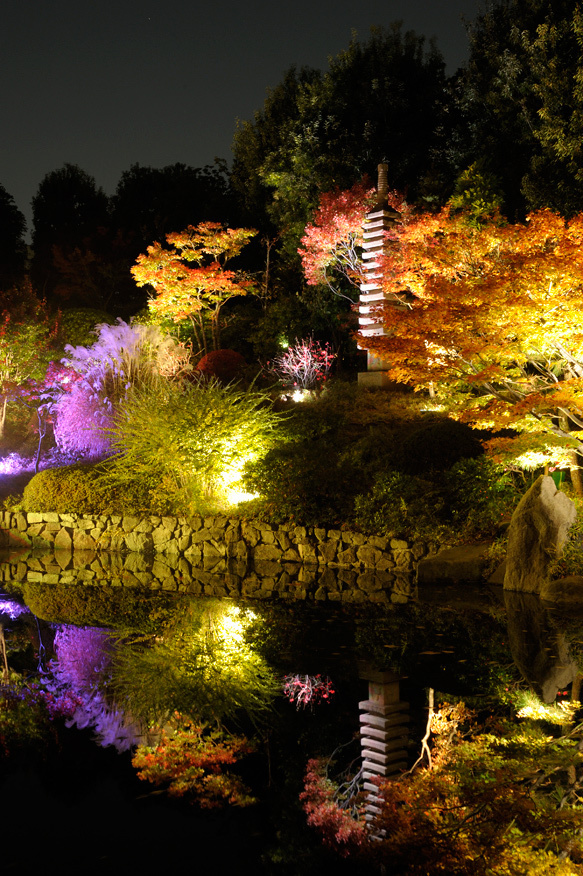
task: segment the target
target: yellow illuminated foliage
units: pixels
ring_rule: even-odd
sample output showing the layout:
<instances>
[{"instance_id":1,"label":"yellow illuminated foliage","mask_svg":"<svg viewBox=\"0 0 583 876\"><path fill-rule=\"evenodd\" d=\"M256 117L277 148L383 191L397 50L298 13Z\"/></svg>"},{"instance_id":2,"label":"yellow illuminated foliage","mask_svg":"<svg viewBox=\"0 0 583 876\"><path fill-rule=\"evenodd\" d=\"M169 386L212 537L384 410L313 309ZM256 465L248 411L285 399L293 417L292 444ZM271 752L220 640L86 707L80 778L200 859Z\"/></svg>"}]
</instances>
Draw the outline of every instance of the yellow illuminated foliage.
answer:
<instances>
[{"instance_id":1,"label":"yellow illuminated foliage","mask_svg":"<svg viewBox=\"0 0 583 876\"><path fill-rule=\"evenodd\" d=\"M213 349L220 349L220 310L225 301L233 297L245 295L254 288L250 278L242 273L226 269L225 264L240 254L241 250L256 233L253 229L240 228L236 229L227 228L218 223L206 222L166 236L166 246L157 242L148 247L147 253L139 256L132 272L138 286L151 286L156 293L149 303L149 308L155 316L178 322L189 319L201 352L207 353L208 336L207 321L209 325Z\"/></svg>"},{"instance_id":2,"label":"yellow illuminated foliage","mask_svg":"<svg viewBox=\"0 0 583 876\"><path fill-rule=\"evenodd\" d=\"M386 335L359 339L359 343L390 363L390 377L420 389L432 388L454 415L482 428L508 428L543 433L547 444L578 446L580 438L571 431L583 426L583 215L568 221L547 210L532 214L525 224L503 224L498 218L482 225L470 225L463 217L447 208L436 214L424 214L403 224L387 243L383 267L385 292L402 306L384 305L381 315Z\"/></svg>"}]
</instances>

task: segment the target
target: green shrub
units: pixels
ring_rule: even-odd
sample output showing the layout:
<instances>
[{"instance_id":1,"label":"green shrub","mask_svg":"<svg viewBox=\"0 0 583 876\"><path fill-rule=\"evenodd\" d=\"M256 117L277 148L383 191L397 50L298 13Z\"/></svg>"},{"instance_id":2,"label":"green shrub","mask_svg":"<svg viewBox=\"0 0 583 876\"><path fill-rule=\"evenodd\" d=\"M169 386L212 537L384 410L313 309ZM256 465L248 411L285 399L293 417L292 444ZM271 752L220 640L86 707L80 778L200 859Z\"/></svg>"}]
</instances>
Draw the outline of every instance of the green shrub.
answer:
<instances>
[{"instance_id":1,"label":"green shrub","mask_svg":"<svg viewBox=\"0 0 583 876\"><path fill-rule=\"evenodd\" d=\"M352 470L347 467L339 469L337 452L330 445L319 442L292 442L273 449L263 458L245 468L244 483L247 490L260 494L261 504L255 502L254 509L276 524L291 519L306 525L335 525L347 520L351 513L353 496L350 485L354 482Z\"/></svg>"},{"instance_id":2,"label":"green shrub","mask_svg":"<svg viewBox=\"0 0 583 876\"><path fill-rule=\"evenodd\" d=\"M439 486L399 472L392 471L378 475L371 490L355 498L355 520L358 526L365 531L376 533L411 534L424 531L428 527L432 530L437 530L437 525L443 516L444 498Z\"/></svg>"},{"instance_id":3,"label":"green shrub","mask_svg":"<svg viewBox=\"0 0 583 876\"><path fill-rule=\"evenodd\" d=\"M416 429L403 439L400 451L400 461L397 467L411 474L416 474L433 471L444 471L450 468L461 459L478 457L483 454L483 448L473 429L466 425L444 417L433 421Z\"/></svg>"},{"instance_id":4,"label":"green shrub","mask_svg":"<svg viewBox=\"0 0 583 876\"><path fill-rule=\"evenodd\" d=\"M170 509L170 503L164 503L157 494L156 485L147 479L138 479L128 480L122 489L114 485L109 485L104 481L101 466L93 464L77 464L69 466L43 470L34 476L24 488L22 507L24 511L54 511L60 513L104 514L113 513L163 513Z\"/></svg>"},{"instance_id":5,"label":"green shrub","mask_svg":"<svg viewBox=\"0 0 583 876\"><path fill-rule=\"evenodd\" d=\"M520 498L520 493L511 476L502 467L485 457L461 460L446 472L422 479L394 471L377 475L371 490L355 498L355 520L359 527L368 532L390 532L411 535L436 536L440 533L450 540L459 540L463 538L495 535L509 517Z\"/></svg>"},{"instance_id":6,"label":"green shrub","mask_svg":"<svg viewBox=\"0 0 583 876\"><path fill-rule=\"evenodd\" d=\"M456 526L463 526L468 533L473 530L485 534L493 534L509 519L522 494L511 474L505 470L503 466L486 457L479 457L475 459L464 459L455 464L446 474L447 501L449 509L449 517Z\"/></svg>"},{"instance_id":7,"label":"green shrub","mask_svg":"<svg viewBox=\"0 0 583 876\"><path fill-rule=\"evenodd\" d=\"M73 346L86 345L92 345L96 339L95 327L99 324L115 323L115 319L105 311L88 308L72 308L61 311L59 323L59 335L66 340L66 344Z\"/></svg>"}]
</instances>

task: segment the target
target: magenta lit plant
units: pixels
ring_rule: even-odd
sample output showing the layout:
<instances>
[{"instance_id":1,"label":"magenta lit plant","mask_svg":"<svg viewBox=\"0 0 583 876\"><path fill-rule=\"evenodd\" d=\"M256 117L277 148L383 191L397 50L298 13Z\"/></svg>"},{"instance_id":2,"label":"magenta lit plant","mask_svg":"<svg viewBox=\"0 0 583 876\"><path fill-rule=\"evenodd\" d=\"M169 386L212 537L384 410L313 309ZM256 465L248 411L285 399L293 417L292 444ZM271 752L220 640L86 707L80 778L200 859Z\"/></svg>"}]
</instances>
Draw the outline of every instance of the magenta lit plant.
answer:
<instances>
[{"instance_id":1,"label":"magenta lit plant","mask_svg":"<svg viewBox=\"0 0 583 876\"><path fill-rule=\"evenodd\" d=\"M299 341L297 340L283 354L268 363L270 369L281 381L286 388L309 390L316 390L320 389L329 376L332 364L336 356L327 343L323 345L310 338Z\"/></svg>"},{"instance_id":2,"label":"magenta lit plant","mask_svg":"<svg viewBox=\"0 0 583 876\"><path fill-rule=\"evenodd\" d=\"M110 679L113 642L109 631L98 628L80 628L64 625L56 633L54 644L56 655L49 663L49 671L43 680L43 698L51 716L62 715L68 727L75 725L80 729L91 728L94 732L96 742L103 747L114 746L119 752L129 750L141 740L141 731L109 697L107 687Z\"/></svg>"},{"instance_id":3,"label":"magenta lit plant","mask_svg":"<svg viewBox=\"0 0 583 876\"><path fill-rule=\"evenodd\" d=\"M123 405L130 387L142 387L158 376L170 380L178 380L192 370L189 351L185 346L162 332L157 326L131 325L118 318L116 325L100 324L95 327L96 341L90 346L65 346L66 357L61 361L78 374L78 382L68 394L61 397L57 406L54 433L59 450L72 458L99 459L112 453L113 427L116 414Z\"/></svg>"},{"instance_id":4,"label":"magenta lit plant","mask_svg":"<svg viewBox=\"0 0 583 876\"><path fill-rule=\"evenodd\" d=\"M295 703L296 709L309 707L313 709L316 705L326 702L330 702L335 692L332 681L329 677L323 677L319 674L314 676L294 674L285 676L283 680L283 693L291 703Z\"/></svg>"}]
</instances>

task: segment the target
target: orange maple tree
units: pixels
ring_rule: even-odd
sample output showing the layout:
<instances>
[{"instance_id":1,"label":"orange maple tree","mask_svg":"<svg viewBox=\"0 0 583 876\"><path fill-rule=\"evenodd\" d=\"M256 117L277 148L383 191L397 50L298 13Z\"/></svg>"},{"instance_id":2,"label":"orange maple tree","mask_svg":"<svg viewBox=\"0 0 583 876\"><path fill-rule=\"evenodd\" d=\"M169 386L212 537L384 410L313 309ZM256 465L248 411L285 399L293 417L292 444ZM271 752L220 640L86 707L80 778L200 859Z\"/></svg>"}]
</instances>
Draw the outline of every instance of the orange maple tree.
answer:
<instances>
[{"instance_id":1,"label":"orange maple tree","mask_svg":"<svg viewBox=\"0 0 583 876\"><path fill-rule=\"evenodd\" d=\"M530 215L525 224L507 224L496 218L477 227L466 222L464 216L446 207L439 213L409 217L387 243L382 269L385 291L400 307L386 303L377 311L384 325L384 336L358 337L360 346L372 350L389 363L390 377L419 389L432 387L453 415L481 428L517 430L523 466L533 468L545 461L568 460L570 448L583 448L583 215L568 221L547 209ZM508 450L509 439L499 439L490 446L495 451Z\"/></svg>"},{"instance_id":2,"label":"orange maple tree","mask_svg":"<svg viewBox=\"0 0 583 876\"><path fill-rule=\"evenodd\" d=\"M203 353L208 351L209 334L213 350L220 349L221 307L228 299L248 294L254 288L252 280L242 272L224 268L226 263L240 254L241 250L257 232L246 228L228 228L219 223L205 222L165 236L167 247L157 242L148 247L146 254L140 255L131 271L138 286L151 286L157 295L148 302L151 312L157 316L179 322L188 319L191 323L196 342Z\"/></svg>"}]
</instances>

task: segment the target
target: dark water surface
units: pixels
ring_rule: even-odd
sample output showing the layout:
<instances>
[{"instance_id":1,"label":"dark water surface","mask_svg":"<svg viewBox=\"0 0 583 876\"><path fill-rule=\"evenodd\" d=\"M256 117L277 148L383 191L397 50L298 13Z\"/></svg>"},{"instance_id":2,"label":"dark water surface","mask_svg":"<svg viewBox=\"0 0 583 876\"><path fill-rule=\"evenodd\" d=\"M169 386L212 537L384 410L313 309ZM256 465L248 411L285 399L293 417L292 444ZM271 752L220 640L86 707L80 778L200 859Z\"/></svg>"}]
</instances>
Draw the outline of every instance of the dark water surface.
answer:
<instances>
[{"instance_id":1,"label":"dark water surface","mask_svg":"<svg viewBox=\"0 0 583 876\"><path fill-rule=\"evenodd\" d=\"M306 824L298 799L307 760L313 756L332 753L340 744L351 743L352 751L346 758L358 757L359 702L368 698L368 677L382 669L399 675L401 698L410 704L409 761L416 760L425 726L428 688L480 702L500 686L522 677L547 701L571 684L583 626L577 618L550 614L536 599L505 595L501 590L471 591L458 585L389 596L385 604L337 605L274 600L240 604L256 616L249 632L250 642L280 678L288 674L308 674L331 678L335 692L333 699L302 710L278 695L256 751L243 767L243 775L260 801L254 807L207 813L182 801L172 801L136 777L129 753L96 745L91 730L63 729L45 759L28 755L15 762L0 759L0 828L2 839L2 872L166 873L171 867L186 872L282 874L355 873L350 864L329 855ZM141 627L147 642L155 643L155 624L205 609L205 600L178 594L135 592L131 597L121 588L113 595L104 585L89 587L80 583L61 591L46 584L46 599L34 603L39 620L29 613L13 620L3 613L8 662L16 671L35 671L40 639L49 659L54 632L64 623L122 629ZM23 589L6 583L5 589L17 600Z\"/></svg>"}]
</instances>

